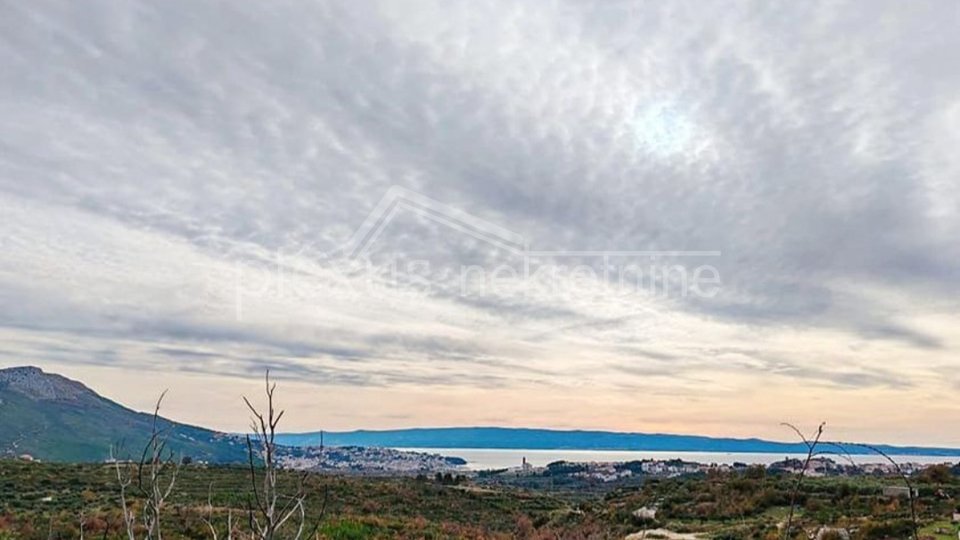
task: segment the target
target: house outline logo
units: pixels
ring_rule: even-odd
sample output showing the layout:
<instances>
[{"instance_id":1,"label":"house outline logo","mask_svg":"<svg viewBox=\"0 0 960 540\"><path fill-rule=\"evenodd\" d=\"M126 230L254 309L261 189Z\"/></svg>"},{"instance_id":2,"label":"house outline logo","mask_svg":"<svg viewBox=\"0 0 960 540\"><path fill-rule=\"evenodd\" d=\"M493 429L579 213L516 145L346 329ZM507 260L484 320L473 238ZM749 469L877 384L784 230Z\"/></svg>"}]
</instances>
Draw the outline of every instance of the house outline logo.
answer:
<instances>
[{"instance_id":1,"label":"house outline logo","mask_svg":"<svg viewBox=\"0 0 960 540\"><path fill-rule=\"evenodd\" d=\"M338 250L355 259L364 256L401 210L408 210L426 219L453 229L479 240L498 247L512 254L520 256L527 262L532 258L565 257L603 257L606 262L611 257L719 257L723 253L718 250L531 250L527 239L522 235L448 204L399 185L392 185L347 242Z\"/></svg>"},{"instance_id":2,"label":"house outline logo","mask_svg":"<svg viewBox=\"0 0 960 540\"><path fill-rule=\"evenodd\" d=\"M242 320L244 296L263 297L267 290L281 296L287 295L291 285L286 278L287 261L297 257L304 257L314 263L337 269L338 262L354 261L362 267L347 267L347 275L367 276L363 283L379 285L386 283L402 286L401 276L417 277L419 285L429 276L406 269L407 274L397 266L396 261L384 267L373 264L368 255L375 243L401 211L410 211L430 221L496 247L520 259L519 271L510 264L499 264L493 269L477 266L460 266L460 296L471 296L476 293L465 290L478 270L483 294L487 293L486 284L493 286L503 278L513 278L524 286L545 278L561 294L567 292L564 279L569 278L576 269L585 268L592 271L592 267L583 264L583 259L592 259L601 263L594 277L620 287L632 284L625 281L623 272L631 269L631 264L613 264L617 259L644 257L650 262L648 280L651 293L656 291L658 278L666 295L666 266L661 267L660 274L653 274L659 269L654 264L666 257L720 257L720 250L532 250L526 236L405 187L394 185L389 188L347 241L329 252L313 251L311 243L292 253L277 253L276 262L268 267L272 279L258 279L258 287L249 287L245 278L245 257L238 257L233 266L231 285L235 319ZM702 265L694 271L693 280L697 282L700 268L709 268L716 277L706 285L719 285L718 271L713 267ZM685 273L682 282L683 297L689 289ZM620 269L619 281L611 280L611 271ZM637 280L633 285L637 291L642 291L646 285ZM565 258L575 259L570 266L556 263ZM684 265L670 266L686 273ZM692 290L704 297L695 284ZM539 272L546 268L559 272ZM316 292L308 287L308 295Z\"/></svg>"},{"instance_id":3,"label":"house outline logo","mask_svg":"<svg viewBox=\"0 0 960 540\"><path fill-rule=\"evenodd\" d=\"M529 251L526 238L517 233L422 194L401 186L395 185L390 187L341 250L351 257L355 258L364 256L401 210L408 210L426 219L453 229L484 242L494 245L511 253L522 256Z\"/></svg>"}]
</instances>

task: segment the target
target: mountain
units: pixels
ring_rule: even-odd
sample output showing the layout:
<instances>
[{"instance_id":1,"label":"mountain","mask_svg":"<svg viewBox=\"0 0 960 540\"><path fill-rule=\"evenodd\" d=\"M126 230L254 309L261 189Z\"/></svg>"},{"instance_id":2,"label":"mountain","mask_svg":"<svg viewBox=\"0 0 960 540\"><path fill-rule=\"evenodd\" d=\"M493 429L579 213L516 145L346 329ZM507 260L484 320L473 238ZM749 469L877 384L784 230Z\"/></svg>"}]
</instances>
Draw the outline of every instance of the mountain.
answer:
<instances>
[{"instance_id":1,"label":"mountain","mask_svg":"<svg viewBox=\"0 0 960 540\"><path fill-rule=\"evenodd\" d=\"M124 450L118 457L138 457L151 432L153 415L134 411L97 394L81 383L34 367L0 368L0 457L26 454L47 461L92 462L109 459L111 446L122 442ZM295 447L319 446L322 442L327 446L350 446L408 448L565 449L590 450L628 450L790 454L807 452L803 444L750 439L717 438L683 435L488 427L464 427L460 428L423 428L376 431L320 432L277 435L277 443ZM198 460L222 463L238 463L247 461L246 445L241 437L159 418L159 427L169 433L169 447L178 454ZM960 457L960 449L873 445L888 454ZM850 454L867 454L869 450L847 445Z\"/></svg>"},{"instance_id":2,"label":"mountain","mask_svg":"<svg viewBox=\"0 0 960 540\"><path fill-rule=\"evenodd\" d=\"M123 444L118 458L138 458L151 433L153 415L134 411L100 396L79 382L54 374L46 373L35 367L0 368L0 456L28 454L43 461L94 462L109 459L111 445ZM234 436L161 418L157 422L161 430L169 430L169 447L179 455L212 462L244 462L247 458L245 442Z\"/></svg>"},{"instance_id":3,"label":"mountain","mask_svg":"<svg viewBox=\"0 0 960 540\"><path fill-rule=\"evenodd\" d=\"M601 431L568 431L541 429L486 427L466 427L462 428L423 428L375 431L323 432L323 444L330 446L350 445L363 446L380 446L398 448L443 448L526 449L623 450L792 454L806 453L806 446L801 443L790 443L751 439L717 438L687 435L628 433ZM902 447L887 445L873 445L884 452L893 455L960 456L960 449L919 447ZM321 444L321 432L278 435L277 442L289 446L313 446ZM849 454L870 454L868 449L852 446L844 446ZM831 450L827 445L823 450Z\"/></svg>"}]
</instances>

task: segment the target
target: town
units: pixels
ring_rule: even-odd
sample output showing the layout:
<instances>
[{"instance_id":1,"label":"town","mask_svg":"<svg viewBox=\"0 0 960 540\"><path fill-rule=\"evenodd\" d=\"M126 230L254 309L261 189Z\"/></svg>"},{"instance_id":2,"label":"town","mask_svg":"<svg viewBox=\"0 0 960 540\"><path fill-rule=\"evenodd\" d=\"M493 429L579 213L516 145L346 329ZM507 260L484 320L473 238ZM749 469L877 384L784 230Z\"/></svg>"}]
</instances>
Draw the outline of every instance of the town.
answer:
<instances>
[{"instance_id":1,"label":"town","mask_svg":"<svg viewBox=\"0 0 960 540\"><path fill-rule=\"evenodd\" d=\"M556 461L543 466L535 466L523 458L517 466L498 469L478 470L470 468L468 462L460 457L379 447L345 446L323 447L282 447L280 461L284 468L347 474L372 474L385 473L416 476L420 474L442 472L454 472L463 476L484 478L505 477L521 478L528 477L564 477L602 483L610 483L643 477L656 478L672 478L688 475L739 472L758 467L772 474L796 474L803 472L806 477L855 477L859 476L890 477L916 474L935 464L912 462L867 462L861 456L861 462L842 462L826 457L811 458L805 468L804 459L788 458L765 465L760 465L737 462L731 464L701 463L679 459L656 460L651 459L617 462L590 462ZM952 463L945 459L943 465L960 475L960 463Z\"/></svg>"},{"instance_id":2,"label":"town","mask_svg":"<svg viewBox=\"0 0 960 540\"><path fill-rule=\"evenodd\" d=\"M322 472L370 475L386 474L395 475L414 475L426 472L445 472L462 470L467 462L460 458L420 452L405 451L378 447L339 446L337 447L283 447L279 457L280 463L284 468Z\"/></svg>"},{"instance_id":3,"label":"town","mask_svg":"<svg viewBox=\"0 0 960 540\"><path fill-rule=\"evenodd\" d=\"M859 477L866 476L883 478L914 475L934 466L946 467L954 474L960 474L960 463L945 462L939 464L904 462L841 463L829 458L812 458L804 468L804 460L788 458L766 465L754 465L738 462L732 464L700 463L678 459L660 460L649 459L623 462L580 462L558 461L542 466L534 466L525 460L515 467L491 471L479 471L478 475L485 478L498 477L516 478L533 477L549 477L554 479L562 477L600 483L621 483L642 477L653 478L673 478L692 475L745 472L751 470L761 470L770 474L798 474L803 471L806 477Z\"/></svg>"}]
</instances>

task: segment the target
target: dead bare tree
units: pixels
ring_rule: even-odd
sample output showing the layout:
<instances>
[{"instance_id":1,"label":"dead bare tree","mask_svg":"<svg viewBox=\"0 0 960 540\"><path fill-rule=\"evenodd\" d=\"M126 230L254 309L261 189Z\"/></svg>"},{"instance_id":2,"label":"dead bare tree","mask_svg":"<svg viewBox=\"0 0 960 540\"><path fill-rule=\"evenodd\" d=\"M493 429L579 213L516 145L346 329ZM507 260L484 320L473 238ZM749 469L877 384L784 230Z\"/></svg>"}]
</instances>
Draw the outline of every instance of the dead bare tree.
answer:
<instances>
[{"instance_id":1,"label":"dead bare tree","mask_svg":"<svg viewBox=\"0 0 960 540\"><path fill-rule=\"evenodd\" d=\"M137 470L137 487L145 498L143 518L147 539L162 540L161 516L164 506L176 483L182 460L177 459L173 451L167 447L169 432L169 428L161 429L158 425L160 405L166 394L166 389L158 399L153 414L151 436L141 455Z\"/></svg>"},{"instance_id":2,"label":"dead bare tree","mask_svg":"<svg viewBox=\"0 0 960 540\"><path fill-rule=\"evenodd\" d=\"M274 540L282 528L289 522L297 528L292 538L298 540L302 537L306 523L306 513L305 504L306 496L305 485L306 473L298 474L296 492L291 495L281 495L278 486L278 474L281 467L277 460L276 429L284 413L283 409L277 412L274 405L274 393L277 385L270 381L269 370L266 371L265 378L267 404L265 413L257 410L245 396L243 400L252 414L251 425L253 436L248 435L246 439L253 500L248 502L248 515L250 528L258 540ZM258 457L262 465L259 479L257 463Z\"/></svg>"},{"instance_id":3,"label":"dead bare tree","mask_svg":"<svg viewBox=\"0 0 960 540\"><path fill-rule=\"evenodd\" d=\"M810 463L817 453L817 447L820 443L826 423L822 421L815 434L809 438L802 433L796 426L788 423L781 424L792 429L800 438L807 448L807 454L802 469L798 474L797 479L791 492L790 506L787 521L783 533L783 539L787 540L791 538L794 517L796 506L796 500L803 482L805 475Z\"/></svg>"},{"instance_id":4,"label":"dead bare tree","mask_svg":"<svg viewBox=\"0 0 960 540\"><path fill-rule=\"evenodd\" d=\"M860 443L850 443L843 442L835 444L841 445L854 446L866 449L879 455L892 465L900 478L902 479L908 489L908 495L911 513L911 522L913 533L913 540L919 539L919 521L917 512L915 490L908 474L905 473L900 465L893 458L883 451L876 447L868 444Z\"/></svg>"},{"instance_id":5,"label":"dead bare tree","mask_svg":"<svg viewBox=\"0 0 960 540\"><path fill-rule=\"evenodd\" d=\"M826 423L822 422L819 426L814 436L808 438L794 425L787 423L782 424L795 432L807 447L808 451L806 459L791 493L791 500L787 523L783 535L783 539L789 539L796 505L796 499L806 472L812 459L821 455L835 455L847 460L853 466L857 466L846 447L859 447L870 451L882 457L891 464L908 489L908 495L911 513L911 522L914 540L919 539L919 521L917 511L915 490L909 476L893 458L877 447L867 444L859 443L824 441L821 440ZM816 449L822 445L828 445L837 449L836 451L825 451Z\"/></svg>"},{"instance_id":6,"label":"dead bare tree","mask_svg":"<svg viewBox=\"0 0 960 540\"><path fill-rule=\"evenodd\" d=\"M132 481L131 474L128 467L121 466L121 461L118 457L119 447L111 447L110 452L110 458L113 463L118 484L119 490L123 524L128 540L136 540L135 531L136 515L128 503L127 496L127 488L131 485Z\"/></svg>"},{"instance_id":7,"label":"dead bare tree","mask_svg":"<svg viewBox=\"0 0 960 540\"><path fill-rule=\"evenodd\" d=\"M214 507L212 502L213 484L211 483L208 489L208 499L205 511L205 516L201 517L201 519L207 527L209 529L212 540L218 540L219 535L215 525L213 523ZM227 527L226 540L233 540L233 528L232 509L228 509L227 514Z\"/></svg>"},{"instance_id":8,"label":"dead bare tree","mask_svg":"<svg viewBox=\"0 0 960 540\"><path fill-rule=\"evenodd\" d=\"M168 447L169 428L162 429L159 422L159 410L167 391L164 391L157 400L152 417L151 434L134 468L135 474L131 473L129 464L119 460L115 449L111 447L111 458L114 464L116 477L119 485L123 520L128 540L136 540L137 534L136 527L137 521L136 512L128 501L127 490L136 480L136 486L144 500L141 517L145 540L162 540L161 518L166 501L172 492L177 480L181 462Z\"/></svg>"},{"instance_id":9,"label":"dead bare tree","mask_svg":"<svg viewBox=\"0 0 960 540\"><path fill-rule=\"evenodd\" d=\"M213 524L213 511L212 496L213 484L212 481L208 489L208 500L205 509L206 515L201 518L202 520L207 526L210 531L213 540L218 540L218 534L216 528ZM229 536L229 529L228 534Z\"/></svg>"}]
</instances>

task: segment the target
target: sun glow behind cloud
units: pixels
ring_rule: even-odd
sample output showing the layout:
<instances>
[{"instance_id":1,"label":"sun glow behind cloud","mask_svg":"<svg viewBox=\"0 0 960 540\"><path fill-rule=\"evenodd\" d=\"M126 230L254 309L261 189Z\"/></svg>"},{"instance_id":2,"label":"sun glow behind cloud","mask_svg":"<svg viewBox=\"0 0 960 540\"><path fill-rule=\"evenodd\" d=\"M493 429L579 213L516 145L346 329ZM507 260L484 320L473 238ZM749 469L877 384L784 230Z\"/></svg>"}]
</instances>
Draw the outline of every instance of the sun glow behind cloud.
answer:
<instances>
[{"instance_id":1,"label":"sun glow behind cloud","mask_svg":"<svg viewBox=\"0 0 960 540\"><path fill-rule=\"evenodd\" d=\"M678 108L669 102L662 102L639 107L631 121L636 142L638 148L652 155L666 157L689 150L695 135L695 127L691 119Z\"/></svg>"}]
</instances>

